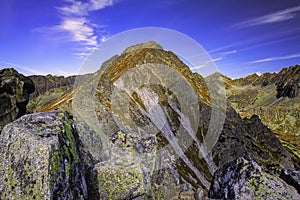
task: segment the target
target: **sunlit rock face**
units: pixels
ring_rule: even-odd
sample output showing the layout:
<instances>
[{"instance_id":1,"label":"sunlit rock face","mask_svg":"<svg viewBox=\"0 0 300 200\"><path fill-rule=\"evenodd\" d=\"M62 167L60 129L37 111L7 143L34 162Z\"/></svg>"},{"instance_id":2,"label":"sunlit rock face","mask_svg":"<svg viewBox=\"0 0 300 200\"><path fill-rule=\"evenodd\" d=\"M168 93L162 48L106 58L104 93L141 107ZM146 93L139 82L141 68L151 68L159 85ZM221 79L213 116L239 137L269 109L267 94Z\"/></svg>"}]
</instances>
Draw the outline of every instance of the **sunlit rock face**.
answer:
<instances>
[{"instance_id":1,"label":"sunlit rock face","mask_svg":"<svg viewBox=\"0 0 300 200\"><path fill-rule=\"evenodd\" d=\"M0 132L6 124L11 122L20 117L26 113L26 106L29 100L29 96L34 90L34 84L30 79L19 73L13 69L9 68L0 70Z\"/></svg>"}]
</instances>

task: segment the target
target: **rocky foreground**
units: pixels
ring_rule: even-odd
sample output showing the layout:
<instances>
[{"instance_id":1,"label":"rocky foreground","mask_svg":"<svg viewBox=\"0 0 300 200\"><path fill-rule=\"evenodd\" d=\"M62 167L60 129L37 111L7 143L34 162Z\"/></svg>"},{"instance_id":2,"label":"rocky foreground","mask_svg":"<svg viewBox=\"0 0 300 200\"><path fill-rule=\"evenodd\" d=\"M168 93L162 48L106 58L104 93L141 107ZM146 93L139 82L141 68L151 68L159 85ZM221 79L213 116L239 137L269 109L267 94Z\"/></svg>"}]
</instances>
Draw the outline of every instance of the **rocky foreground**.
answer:
<instances>
[{"instance_id":1,"label":"rocky foreground","mask_svg":"<svg viewBox=\"0 0 300 200\"><path fill-rule=\"evenodd\" d=\"M0 178L0 199L168 199L300 199L300 172L294 167L300 164L293 159L270 129L262 123L257 115L243 119L230 105L223 102L221 96L216 95L214 100L210 98L213 90L219 91L221 77L206 82L200 75L193 73L174 53L165 51L159 45L137 45L105 63L100 70L75 87L74 91L64 96L48 107L48 112L26 115L5 126L0 135ZM68 108L69 114L62 111L50 111L57 108ZM217 87L210 87L213 82ZM176 90L181 87L185 89Z\"/></svg>"}]
</instances>

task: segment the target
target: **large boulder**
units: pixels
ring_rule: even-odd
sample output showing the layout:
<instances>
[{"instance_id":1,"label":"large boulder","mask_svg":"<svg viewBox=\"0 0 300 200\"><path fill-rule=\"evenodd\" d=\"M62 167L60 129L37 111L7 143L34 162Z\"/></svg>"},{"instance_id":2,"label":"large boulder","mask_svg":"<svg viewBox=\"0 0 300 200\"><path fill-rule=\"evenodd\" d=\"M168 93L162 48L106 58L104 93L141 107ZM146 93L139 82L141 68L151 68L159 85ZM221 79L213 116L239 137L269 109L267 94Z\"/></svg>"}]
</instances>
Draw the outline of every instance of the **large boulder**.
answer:
<instances>
[{"instance_id":1,"label":"large boulder","mask_svg":"<svg viewBox=\"0 0 300 200\"><path fill-rule=\"evenodd\" d=\"M34 83L30 79L19 73L15 70L11 68L8 68L0 70L0 132L6 124L11 122L20 117L26 113L26 106L29 100L29 96L34 90Z\"/></svg>"},{"instance_id":2,"label":"large boulder","mask_svg":"<svg viewBox=\"0 0 300 200\"><path fill-rule=\"evenodd\" d=\"M267 199L288 199L292 200L296 199L300 199L300 195L298 194L296 189L286 183L281 179L277 176L271 175L267 173L251 158L246 156L247 157L242 157L224 165L224 166L216 171L209 191L209 197L213 199L238 199L242 200Z\"/></svg>"},{"instance_id":3,"label":"large boulder","mask_svg":"<svg viewBox=\"0 0 300 200\"><path fill-rule=\"evenodd\" d=\"M30 115L26 115L15 121L7 125L3 130L0 136L0 199L87 199L87 188L85 176L85 168L80 150L80 144L75 128L65 114L56 111L48 113L38 113Z\"/></svg>"},{"instance_id":4,"label":"large boulder","mask_svg":"<svg viewBox=\"0 0 300 200\"><path fill-rule=\"evenodd\" d=\"M194 193L192 186L188 183L180 176L174 158L173 161L166 151L161 157L157 158L157 142L155 137L138 137L120 130L112 135L111 140L112 144L111 157L109 160L97 163L94 167L96 172L98 193L99 199L136 199L134 198L145 199L193 199Z\"/></svg>"}]
</instances>

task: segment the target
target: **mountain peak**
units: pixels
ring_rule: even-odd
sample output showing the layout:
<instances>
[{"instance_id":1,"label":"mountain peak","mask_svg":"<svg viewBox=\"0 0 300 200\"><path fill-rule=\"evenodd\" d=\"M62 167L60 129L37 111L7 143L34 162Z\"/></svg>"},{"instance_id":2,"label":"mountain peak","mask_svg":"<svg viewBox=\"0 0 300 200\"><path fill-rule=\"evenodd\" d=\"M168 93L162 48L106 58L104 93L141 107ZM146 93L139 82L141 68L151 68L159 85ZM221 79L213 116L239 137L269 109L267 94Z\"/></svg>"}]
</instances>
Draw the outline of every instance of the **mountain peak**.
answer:
<instances>
[{"instance_id":1,"label":"mountain peak","mask_svg":"<svg viewBox=\"0 0 300 200\"><path fill-rule=\"evenodd\" d=\"M137 44L129 47L125 49L126 50L122 53L127 53L138 50L139 49L149 48L158 49L163 49L163 47L159 44L154 41L147 41L149 42Z\"/></svg>"}]
</instances>

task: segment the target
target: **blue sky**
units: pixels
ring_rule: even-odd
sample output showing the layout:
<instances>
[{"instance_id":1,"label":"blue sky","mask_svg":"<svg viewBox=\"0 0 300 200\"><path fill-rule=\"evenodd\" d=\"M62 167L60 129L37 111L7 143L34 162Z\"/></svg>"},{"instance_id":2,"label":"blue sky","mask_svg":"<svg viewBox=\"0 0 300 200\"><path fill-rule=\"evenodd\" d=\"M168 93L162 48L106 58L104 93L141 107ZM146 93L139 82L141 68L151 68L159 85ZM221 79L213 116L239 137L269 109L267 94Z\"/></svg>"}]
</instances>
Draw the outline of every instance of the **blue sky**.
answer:
<instances>
[{"instance_id":1,"label":"blue sky","mask_svg":"<svg viewBox=\"0 0 300 200\"><path fill-rule=\"evenodd\" d=\"M89 0L82 1L75 0L0 0L0 68L13 67L25 74L55 74L64 75L77 74L82 64L90 52L114 35L127 30L144 27L161 27L178 31L192 38L200 44L209 54L222 73L233 78L244 76L252 73L277 72L284 67L300 64L300 2L296 0L228 0L224 1L194 0Z\"/></svg>"}]
</instances>

